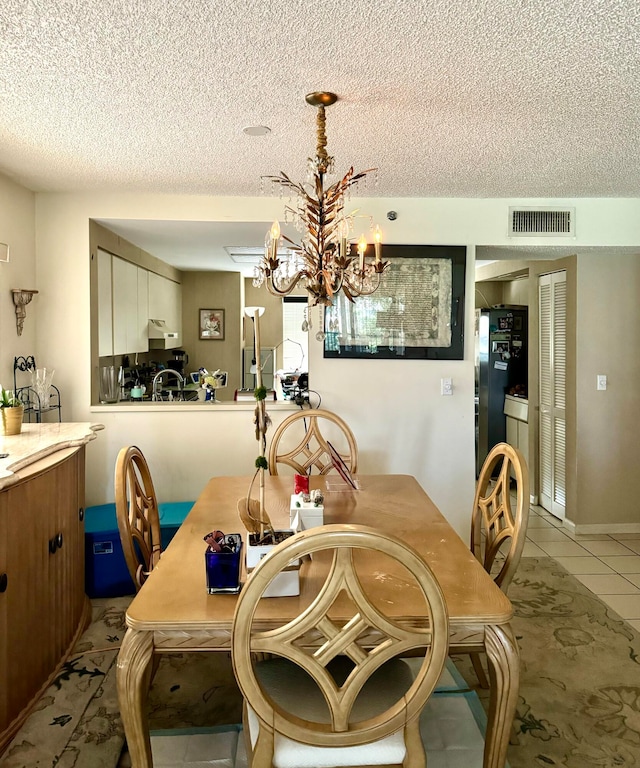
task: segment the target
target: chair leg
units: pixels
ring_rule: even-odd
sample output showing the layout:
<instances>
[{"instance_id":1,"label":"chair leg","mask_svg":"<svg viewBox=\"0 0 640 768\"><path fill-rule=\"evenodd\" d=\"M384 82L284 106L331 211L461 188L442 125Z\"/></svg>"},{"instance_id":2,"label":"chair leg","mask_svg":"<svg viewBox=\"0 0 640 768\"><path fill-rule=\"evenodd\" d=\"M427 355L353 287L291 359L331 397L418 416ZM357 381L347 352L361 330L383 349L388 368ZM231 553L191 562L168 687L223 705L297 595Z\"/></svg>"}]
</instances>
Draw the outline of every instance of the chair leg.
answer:
<instances>
[{"instance_id":1,"label":"chair leg","mask_svg":"<svg viewBox=\"0 0 640 768\"><path fill-rule=\"evenodd\" d=\"M404 733L406 752L403 764L403 768L426 768L426 757L424 747L420 733L420 724L419 717L417 717L405 726Z\"/></svg>"},{"instance_id":2,"label":"chair leg","mask_svg":"<svg viewBox=\"0 0 640 768\"><path fill-rule=\"evenodd\" d=\"M153 654L152 659L151 671L150 678L150 682L152 682L158 669L160 662L160 654Z\"/></svg>"},{"instance_id":3,"label":"chair leg","mask_svg":"<svg viewBox=\"0 0 640 768\"><path fill-rule=\"evenodd\" d=\"M480 654L475 652L470 654L473 667L479 682L480 687L485 689L489 689L489 682L483 667L481 659Z\"/></svg>"}]
</instances>

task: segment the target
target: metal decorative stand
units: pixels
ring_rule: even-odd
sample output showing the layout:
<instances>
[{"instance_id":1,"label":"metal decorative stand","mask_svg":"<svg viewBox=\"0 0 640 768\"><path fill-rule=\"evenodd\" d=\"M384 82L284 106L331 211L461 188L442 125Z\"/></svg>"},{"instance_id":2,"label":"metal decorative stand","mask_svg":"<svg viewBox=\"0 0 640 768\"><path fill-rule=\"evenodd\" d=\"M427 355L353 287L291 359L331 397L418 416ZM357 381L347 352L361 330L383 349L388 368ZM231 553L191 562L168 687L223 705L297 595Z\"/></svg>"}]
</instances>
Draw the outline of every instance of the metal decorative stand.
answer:
<instances>
[{"instance_id":1,"label":"metal decorative stand","mask_svg":"<svg viewBox=\"0 0 640 768\"><path fill-rule=\"evenodd\" d=\"M37 370L36 362L34 356L19 356L14 358L14 387L15 395L24 406L24 418L29 422L42 423L42 414L52 411L57 411L57 420L61 423L61 408L60 393L56 385L50 384L48 395L48 401L44 402L36 390L29 385L19 387L17 383L17 372L32 374Z\"/></svg>"}]
</instances>

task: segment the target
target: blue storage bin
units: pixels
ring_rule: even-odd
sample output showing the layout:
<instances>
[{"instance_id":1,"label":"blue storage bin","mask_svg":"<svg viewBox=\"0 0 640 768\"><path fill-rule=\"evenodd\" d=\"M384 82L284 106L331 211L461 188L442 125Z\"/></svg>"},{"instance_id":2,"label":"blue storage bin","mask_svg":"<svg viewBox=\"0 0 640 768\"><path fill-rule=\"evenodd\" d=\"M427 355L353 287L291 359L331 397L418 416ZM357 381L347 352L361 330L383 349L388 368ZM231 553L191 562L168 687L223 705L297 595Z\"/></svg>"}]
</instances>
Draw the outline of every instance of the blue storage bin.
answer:
<instances>
[{"instance_id":1,"label":"blue storage bin","mask_svg":"<svg viewBox=\"0 0 640 768\"><path fill-rule=\"evenodd\" d=\"M114 503L87 507L85 513L85 591L90 598L114 597L135 594L135 587L127 569L118 529ZM159 513L161 528L161 548L166 548L195 502L190 502L168 502L159 504Z\"/></svg>"}]
</instances>

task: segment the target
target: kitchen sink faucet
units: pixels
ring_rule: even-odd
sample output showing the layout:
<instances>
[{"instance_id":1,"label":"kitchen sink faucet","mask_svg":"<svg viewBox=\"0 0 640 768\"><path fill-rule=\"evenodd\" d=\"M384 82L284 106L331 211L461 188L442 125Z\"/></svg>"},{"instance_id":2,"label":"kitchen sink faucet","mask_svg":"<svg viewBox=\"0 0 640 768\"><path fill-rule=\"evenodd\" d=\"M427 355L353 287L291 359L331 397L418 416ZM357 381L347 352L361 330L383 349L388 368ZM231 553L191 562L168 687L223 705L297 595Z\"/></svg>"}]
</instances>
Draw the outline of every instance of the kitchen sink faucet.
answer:
<instances>
[{"instance_id":1,"label":"kitchen sink faucet","mask_svg":"<svg viewBox=\"0 0 640 768\"><path fill-rule=\"evenodd\" d=\"M179 372L173 369L164 369L156 373L153 379L152 386L152 401L163 401L162 395L159 392L159 382L161 383L162 374L171 374L175 376L178 382L179 393L178 400L184 400L184 378Z\"/></svg>"}]
</instances>

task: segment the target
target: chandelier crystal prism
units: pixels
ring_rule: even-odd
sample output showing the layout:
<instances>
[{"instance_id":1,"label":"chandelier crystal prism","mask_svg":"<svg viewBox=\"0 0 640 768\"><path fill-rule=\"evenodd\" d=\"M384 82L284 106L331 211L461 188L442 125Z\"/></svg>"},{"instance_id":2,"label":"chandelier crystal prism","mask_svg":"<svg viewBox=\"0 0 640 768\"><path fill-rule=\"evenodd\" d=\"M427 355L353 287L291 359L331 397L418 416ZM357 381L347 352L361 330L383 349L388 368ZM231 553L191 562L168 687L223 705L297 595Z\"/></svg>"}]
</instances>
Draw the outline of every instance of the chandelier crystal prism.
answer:
<instances>
[{"instance_id":1,"label":"chandelier crystal prism","mask_svg":"<svg viewBox=\"0 0 640 768\"><path fill-rule=\"evenodd\" d=\"M325 108L335 103L338 97L331 92L314 92L306 96L307 103L317 108L317 136L316 155L309 159L310 182L295 183L284 172L263 178L281 186L297 197L296 207L285 206L285 219L294 223L303 234L299 245L281 233L279 223L275 222L266 235L264 256L255 270L253 285L259 288L264 282L272 294L282 296L289 294L300 284L309 292L312 306L319 304L330 306L334 295L341 291L350 302L359 296L374 294L380 283L381 276L390 263L381 260L382 233L378 225L374 229L374 258L367 258L367 240L363 234L357 243L357 257L352 254L352 244L349 238L352 231L355 213L344 213L346 193L375 168L358 173L351 167L343 178L328 186L324 177L333 170L334 158L327 154L326 119Z\"/></svg>"}]
</instances>

